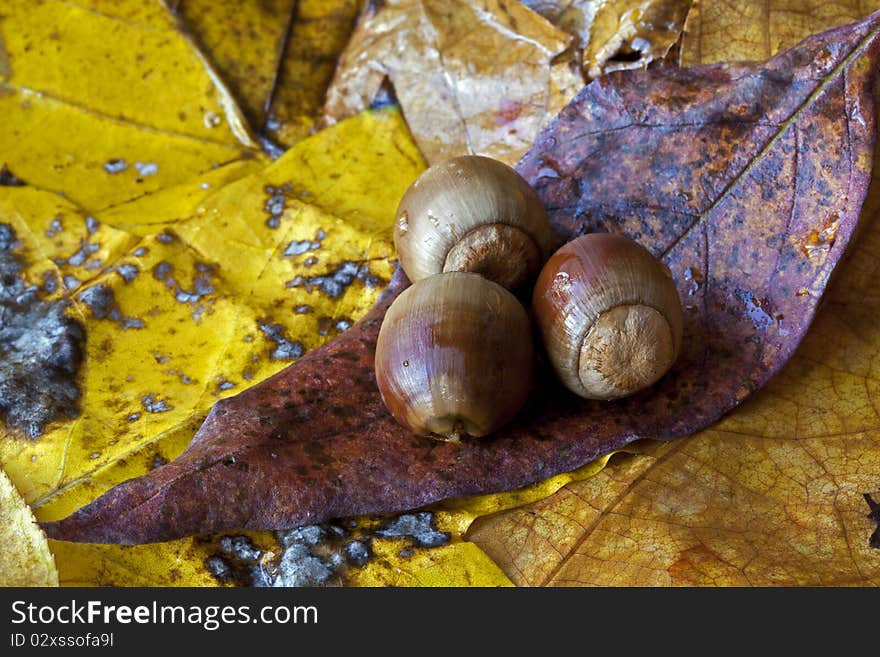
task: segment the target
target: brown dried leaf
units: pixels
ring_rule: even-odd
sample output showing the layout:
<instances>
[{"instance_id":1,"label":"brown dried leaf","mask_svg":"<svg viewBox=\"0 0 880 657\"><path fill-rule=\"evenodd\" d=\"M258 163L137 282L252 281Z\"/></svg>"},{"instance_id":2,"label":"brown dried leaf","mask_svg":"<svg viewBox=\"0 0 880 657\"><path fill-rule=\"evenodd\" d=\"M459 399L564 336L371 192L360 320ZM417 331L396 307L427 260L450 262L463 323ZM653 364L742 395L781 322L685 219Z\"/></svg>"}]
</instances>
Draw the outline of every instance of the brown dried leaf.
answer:
<instances>
[{"instance_id":1,"label":"brown dried leaf","mask_svg":"<svg viewBox=\"0 0 880 657\"><path fill-rule=\"evenodd\" d=\"M326 123L333 123L369 107L386 78L390 79L417 144L429 162L464 153L486 154L513 165L529 147L542 126L558 112L584 82L572 68L570 53L563 55L573 39L515 0L483 0L474 4L453 0L389 0L379 3L367 2L351 41L342 55L324 107Z\"/></svg>"},{"instance_id":2,"label":"brown dried leaf","mask_svg":"<svg viewBox=\"0 0 880 657\"><path fill-rule=\"evenodd\" d=\"M581 55L584 77L591 78L616 70L643 68L651 62L664 56L679 37L693 0L523 0L523 3L562 29L576 36Z\"/></svg>"}]
</instances>

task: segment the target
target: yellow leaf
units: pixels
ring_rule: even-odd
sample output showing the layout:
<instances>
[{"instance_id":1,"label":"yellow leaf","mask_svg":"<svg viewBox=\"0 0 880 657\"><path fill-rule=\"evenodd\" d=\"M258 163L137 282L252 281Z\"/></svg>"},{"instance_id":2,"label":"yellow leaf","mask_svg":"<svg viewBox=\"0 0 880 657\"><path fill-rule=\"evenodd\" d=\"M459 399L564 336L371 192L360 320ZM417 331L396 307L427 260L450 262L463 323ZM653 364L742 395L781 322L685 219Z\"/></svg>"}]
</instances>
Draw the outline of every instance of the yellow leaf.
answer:
<instances>
[{"instance_id":1,"label":"yellow leaf","mask_svg":"<svg viewBox=\"0 0 880 657\"><path fill-rule=\"evenodd\" d=\"M58 586L58 574L46 538L28 507L4 472L0 468L0 586Z\"/></svg>"},{"instance_id":2,"label":"yellow leaf","mask_svg":"<svg viewBox=\"0 0 880 657\"><path fill-rule=\"evenodd\" d=\"M346 44L358 12L359 3L355 0L272 0L261 2L219 2L208 0L188 0L180 4L180 15L223 77L230 85L255 129L282 145L290 146L308 135L320 115L325 93L333 74L338 56Z\"/></svg>"},{"instance_id":3,"label":"yellow leaf","mask_svg":"<svg viewBox=\"0 0 880 657\"><path fill-rule=\"evenodd\" d=\"M33 186L64 193L67 198L92 212L179 183L215 166L245 157L255 145L233 100L184 37L154 11L133 0L116 3L112 16L96 9L53 0L37 3L21 0L7 1L0 27L0 138L3 148L0 159L14 174Z\"/></svg>"},{"instance_id":4,"label":"yellow leaf","mask_svg":"<svg viewBox=\"0 0 880 657\"><path fill-rule=\"evenodd\" d=\"M469 152L491 156L513 165L529 147L542 126L558 112L584 83L571 66L571 37L519 3L508 0L486 0L477 4L448 0L391 0L366 4L353 35L341 58L323 110L328 124L361 111L371 104L386 77L390 79L416 142L429 162Z\"/></svg>"}]
</instances>

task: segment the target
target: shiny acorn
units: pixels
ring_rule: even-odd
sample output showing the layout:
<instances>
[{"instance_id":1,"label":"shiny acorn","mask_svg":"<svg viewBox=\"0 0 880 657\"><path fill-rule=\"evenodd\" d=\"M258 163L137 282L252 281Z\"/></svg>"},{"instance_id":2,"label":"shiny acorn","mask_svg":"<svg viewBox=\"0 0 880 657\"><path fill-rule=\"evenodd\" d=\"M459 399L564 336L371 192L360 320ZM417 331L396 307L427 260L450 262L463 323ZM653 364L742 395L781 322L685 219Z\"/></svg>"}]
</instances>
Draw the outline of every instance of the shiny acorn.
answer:
<instances>
[{"instance_id":1,"label":"shiny acorn","mask_svg":"<svg viewBox=\"0 0 880 657\"><path fill-rule=\"evenodd\" d=\"M394 229L394 241L401 265L410 280L414 282L438 273L459 271L479 273L512 291L532 282L555 244L545 209L531 186L514 169L501 162L484 156L461 156L442 161L430 167L410 186L399 203Z\"/></svg>"},{"instance_id":2,"label":"shiny acorn","mask_svg":"<svg viewBox=\"0 0 880 657\"><path fill-rule=\"evenodd\" d=\"M533 346L529 319L525 310L516 298L503 287L476 274L452 272L428 277L415 283L401 294L388 309L379 332L375 357L375 376L384 405L399 423L418 435L435 435L455 441L465 434L479 438L495 431L514 417L527 399L533 375Z\"/></svg>"},{"instance_id":3,"label":"shiny acorn","mask_svg":"<svg viewBox=\"0 0 880 657\"><path fill-rule=\"evenodd\" d=\"M533 311L550 360L558 377L569 390L585 398L610 400L632 394L653 384L669 370L678 356L681 346L683 326L683 315L678 293L668 268L643 247L623 236L607 234L588 234L566 244L551 256L541 272L533 292Z\"/></svg>"}]
</instances>

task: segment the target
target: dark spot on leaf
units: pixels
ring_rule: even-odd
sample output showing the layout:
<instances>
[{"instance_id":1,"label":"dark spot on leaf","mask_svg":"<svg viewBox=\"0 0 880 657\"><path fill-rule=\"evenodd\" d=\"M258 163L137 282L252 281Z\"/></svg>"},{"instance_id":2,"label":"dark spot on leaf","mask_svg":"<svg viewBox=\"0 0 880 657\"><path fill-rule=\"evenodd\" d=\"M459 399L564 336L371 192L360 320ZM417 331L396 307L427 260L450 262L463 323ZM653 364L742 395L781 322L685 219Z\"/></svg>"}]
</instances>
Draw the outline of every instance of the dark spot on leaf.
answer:
<instances>
[{"instance_id":1,"label":"dark spot on leaf","mask_svg":"<svg viewBox=\"0 0 880 657\"><path fill-rule=\"evenodd\" d=\"M169 411L173 409L173 407L169 405L167 401L158 399L156 393L149 393L141 398L142 405L147 412L152 413L160 413Z\"/></svg>"},{"instance_id":2,"label":"dark spot on leaf","mask_svg":"<svg viewBox=\"0 0 880 657\"><path fill-rule=\"evenodd\" d=\"M277 228L280 224L280 220L286 208L287 201L293 190L289 183L284 183L286 184L276 187L267 184L264 189L268 197L264 204L263 210L269 214L265 224L270 228Z\"/></svg>"},{"instance_id":3,"label":"dark spot on leaf","mask_svg":"<svg viewBox=\"0 0 880 657\"><path fill-rule=\"evenodd\" d=\"M133 282L139 272L139 268L135 265L130 263L124 263L116 266L116 272L121 276L125 283L129 283Z\"/></svg>"},{"instance_id":4,"label":"dark spot on leaf","mask_svg":"<svg viewBox=\"0 0 880 657\"><path fill-rule=\"evenodd\" d=\"M264 320L258 325L261 332L271 341L275 343L275 347L270 354L271 358L277 360L293 360L299 358L304 354L305 350L301 343L290 339L286 334L286 330L284 326Z\"/></svg>"},{"instance_id":5,"label":"dark spot on leaf","mask_svg":"<svg viewBox=\"0 0 880 657\"><path fill-rule=\"evenodd\" d=\"M0 169L0 186L19 187L28 185L27 183L13 174L11 170L10 170L5 163Z\"/></svg>"},{"instance_id":6,"label":"dark spot on leaf","mask_svg":"<svg viewBox=\"0 0 880 657\"><path fill-rule=\"evenodd\" d=\"M81 325L64 313L67 301L47 302L39 299L37 287L27 285L22 275L23 263L13 250L19 245L16 236L10 225L0 223L0 416L8 428L32 438L40 436L50 422L77 417L79 413L78 404L80 393L76 380L81 363L85 334Z\"/></svg>"},{"instance_id":7,"label":"dark spot on leaf","mask_svg":"<svg viewBox=\"0 0 880 657\"><path fill-rule=\"evenodd\" d=\"M111 288L103 283L88 288L81 292L78 297L81 302L85 303L94 317L100 320L109 320L115 322L123 329L141 329L145 327L144 321L138 318L128 317L123 314L115 300L114 294Z\"/></svg>"},{"instance_id":8,"label":"dark spot on leaf","mask_svg":"<svg viewBox=\"0 0 880 657\"><path fill-rule=\"evenodd\" d=\"M333 298L339 298L352 283L356 280L368 287L377 287L384 283L383 279L371 273L367 265L351 261L347 261L340 264L337 268L323 275L311 276L297 276L286 283L286 287L304 287L309 293L317 289Z\"/></svg>"}]
</instances>

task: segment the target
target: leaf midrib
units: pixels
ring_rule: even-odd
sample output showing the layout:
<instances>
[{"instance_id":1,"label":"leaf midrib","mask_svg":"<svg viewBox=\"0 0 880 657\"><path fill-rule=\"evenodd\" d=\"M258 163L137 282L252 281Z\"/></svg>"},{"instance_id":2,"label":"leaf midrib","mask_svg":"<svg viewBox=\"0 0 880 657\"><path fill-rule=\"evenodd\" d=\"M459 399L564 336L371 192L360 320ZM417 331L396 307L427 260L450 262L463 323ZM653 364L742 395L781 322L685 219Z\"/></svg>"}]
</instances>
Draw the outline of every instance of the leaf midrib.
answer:
<instances>
[{"instance_id":1,"label":"leaf midrib","mask_svg":"<svg viewBox=\"0 0 880 657\"><path fill-rule=\"evenodd\" d=\"M747 166L734 176L710 205L698 215L696 221L667 247L661 255L661 259L666 259L674 249L695 231L706 223L715 209L727 198L738 183L755 169L767 153L781 140L783 136L817 100L827 89L850 65L854 60L860 57L880 31L880 24L873 29L855 45L851 51L824 79L787 119L778 124L778 130L751 159Z\"/></svg>"}]
</instances>

